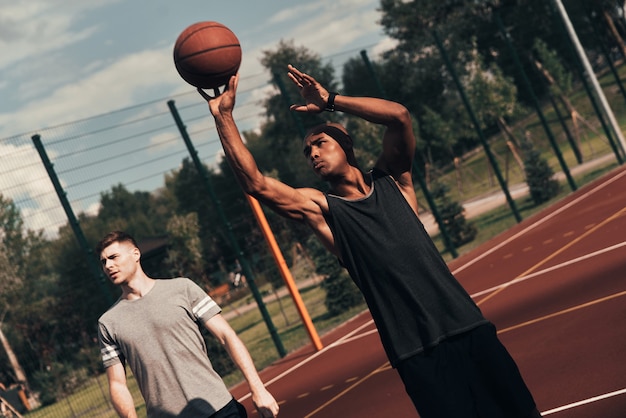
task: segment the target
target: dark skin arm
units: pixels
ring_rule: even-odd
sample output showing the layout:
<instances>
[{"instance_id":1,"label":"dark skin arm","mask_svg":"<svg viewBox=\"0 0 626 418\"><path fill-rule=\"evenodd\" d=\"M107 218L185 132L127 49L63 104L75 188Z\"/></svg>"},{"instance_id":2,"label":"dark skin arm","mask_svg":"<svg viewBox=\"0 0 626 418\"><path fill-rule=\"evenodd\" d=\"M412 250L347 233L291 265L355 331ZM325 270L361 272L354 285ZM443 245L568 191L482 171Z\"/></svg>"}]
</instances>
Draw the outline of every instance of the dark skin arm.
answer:
<instances>
[{"instance_id":1,"label":"dark skin arm","mask_svg":"<svg viewBox=\"0 0 626 418\"><path fill-rule=\"evenodd\" d=\"M382 151L375 166L393 177L410 205L417 215L418 207L411 175L411 167L416 143L410 115L407 109L398 103L382 99L367 97L354 97L339 95L335 97L335 110L345 112L377 124L385 125L386 129L382 143ZM289 65L288 67L290 79L301 89L301 94L307 104L292 105L291 110L300 112L319 113L324 111L330 93L318 82L312 77Z\"/></svg>"},{"instance_id":2,"label":"dark skin arm","mask_svg":"<svg viewBox=\"0 0 626 418\"><path fill-rule=\"evenodd\" d=\"M212 97L199 89L200 94L208 101L210 110L215 120L216 127L224 150L225 156L244 191L257 199L279 214L289 219L304 223L309 226L328 249L335 253L332 235L323 215L329 209L324 195L321 191L311 188L294 188L273 178L265 176L261 173L252 155L244 144L232 114L235 104L236 91L239 78L238 74L231 78L223 93Z\"/></svg>"},{"instance_id":3,"label":"dark skin arm","mask_svg":"<svg viewBox=\"0 0 626 418\"><path fill-rule=\"evenodd\" d=\"M226 157L245 192L251 195L284 217L304 223L310 227L326 247L338 257L338 252L334 245L333 237L324 216L328 211L328 205L324 192L311 188L294 188L261 173L252 155L244 144L233 117L239 74L231 78L223 93L217 92L214 98L199 89L200 94L208 101ZM393 176L412 208L417 212L417 203L412 183L410 171L415 145L410 116L405 107L399 104L381 99L341 96L335 98L335 109L348 113L387 127L383 140L383 149L376 166ZM328 91L312 77L301 72L290 64L288 71L289 78L300 88L305 104L291 106L292 111L318 113L324 111L328 98Z\"/></svg>"}]
</instances>

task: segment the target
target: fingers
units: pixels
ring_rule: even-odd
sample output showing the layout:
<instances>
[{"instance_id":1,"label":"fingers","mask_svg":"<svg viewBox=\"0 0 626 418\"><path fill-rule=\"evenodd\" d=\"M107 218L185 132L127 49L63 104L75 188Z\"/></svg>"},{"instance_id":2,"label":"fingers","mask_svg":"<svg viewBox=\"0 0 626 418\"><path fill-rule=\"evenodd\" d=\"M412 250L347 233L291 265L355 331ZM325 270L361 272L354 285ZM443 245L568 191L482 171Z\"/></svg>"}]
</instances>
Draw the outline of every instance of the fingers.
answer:
<instances>
[{"instance_id":1,"label":"fingers","mask_svg":"<svg viewBox=\"0 0 626 418\"><path fill-rule=\"evenodd\" d=\"M238 73L233 76L231 76L227 85L226 86L226 90L233 91L234 93L237 89L239 78L239 73Z\"/></svg>"},{"instance_id":2,"label":"fingers","mask_svg":"<svg viewBox=\"0 0 626 418\"><path fill-rule=\"evenodd\" d=\"M261 418L274 418L278 416L279 409L278 405L274 405L272 409L264 407L257 408L258 413Z\"/></svg>"},{"instance_id":3,"label":"fingers","mask_svg":"<svg viewBox=\"0 0 626 418\"><path fill-rule=\"evenodd\" d=\"M230 78L228 84L224 88L224 89L221 93L218 87L211 89L214 95L212 96L202 89L203 88L198 87L197 90L202 97L207 101L209 101L218 97L227 91L231 91L235 92L237 88L239 77L238 73Z\"/></svg>"},{"instance_id":4,"label":"fingers","mask_svg":"<svg viewBox=\"0 0 626 418\"><path fill-rule=\"evenodd\" d=\"M307 74L301 72L296 68L290 64L288 66L288 76L298 87L302 88L306 86L310 86L316 83L315 79Z\"/></svg>"},{"instance_id":5,"label":"fingers","mask_svg":"<svg viewBox=\"0 0 626 418\"><path fill-rule=\"evenodd\" d=\"M198 87L197 90L200 95L207 101L209 101L214 98L205 92L202 88ZM216 95L215 97L217 97Z\"/></svg>"},{"instance_id":6,"label":"fingers","mask_svg":"<svg viewBox=\"0 0 626 418\"><path fill-rule=\"evenodd\" d=\"M292 111L301 112L308 112L308 109L306 105L302 105L294 104L290 106L290 110Z\"/></svg>"}]
</instances>

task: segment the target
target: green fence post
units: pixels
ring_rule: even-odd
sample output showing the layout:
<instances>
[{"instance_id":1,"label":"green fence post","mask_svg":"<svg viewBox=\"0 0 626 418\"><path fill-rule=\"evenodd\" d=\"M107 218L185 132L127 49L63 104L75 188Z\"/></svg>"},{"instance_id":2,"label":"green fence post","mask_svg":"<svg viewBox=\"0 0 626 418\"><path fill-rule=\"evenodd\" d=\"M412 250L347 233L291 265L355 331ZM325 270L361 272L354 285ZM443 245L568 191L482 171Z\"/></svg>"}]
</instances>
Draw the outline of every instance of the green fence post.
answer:
<instances>
[{"instance_id":1,"label":"green fence post","mask_svg":"<svg viewBox=\"0 0 626 418\"><path fill-rule=\"evenodd\" d=\"M232 231L232 226L226 217L222 209L221 204L213 188L209 177L204 166L201 162L188 134L185 126L177 110L174 100L169 100L167 103L182 137L187 147L195 166L202 178L204 182L210 197L217 209L218 214L222 222L226 229L228 238L241 263L242 269L257 304L275 345L280 357L284 357L287 354L285 349L270 316L266 306L255 282L252 270Z\"/></svg>"},{"instance_id":2,"label":"green fence post","mask_svg":"<svg viewBox=\"0 0 626 418\"><path fill-rule=\"evenodd\" d=\"M41 140L40 135L36 134L31 137L36 149L51 180L58 197L68 219L70 225L77 239L80 246L84 251L90 272L93 278L97 280L104 296L109 304L113 304L113 297L109 289L105 285L106 279L98 261L99 255L96 255L89 245L67 198L66 193L62 187L57 176L52 163L49 159Z\"/></svg>"},{"instance_id":3,"label":"green fence post","mask_svg":"<svg viewBox=\"0 0 626 418\"><path fill-rule=\"evenodd\" d=\"M516 51L515 50L510 39L510 35L504 27L499 15L496 12L495 19L497 24L512 55L515 64L522 78L527 90L530 95L545 131L556 156L573 192L578 189L575 183L558 145L547 122L533 88L522 66Z\"/></svg>"},{"instance_id":4,"label":"green fence post","mask_svg":"<svg viewBox=\"0 0 626 418\"><path fill-rule=\"evenodd\" d=\"M437 32L433 30L433 36L445 62L447 67L451 74L459 92L462 100L468 112L491 165L497 178L501 188L512 211L517 222L521 222L522 218L514 201L511 196L506 183L501 173L498 165L493 155L475 114L471 106L455 70L441 41Z\"/></svg>"}]
</instances>

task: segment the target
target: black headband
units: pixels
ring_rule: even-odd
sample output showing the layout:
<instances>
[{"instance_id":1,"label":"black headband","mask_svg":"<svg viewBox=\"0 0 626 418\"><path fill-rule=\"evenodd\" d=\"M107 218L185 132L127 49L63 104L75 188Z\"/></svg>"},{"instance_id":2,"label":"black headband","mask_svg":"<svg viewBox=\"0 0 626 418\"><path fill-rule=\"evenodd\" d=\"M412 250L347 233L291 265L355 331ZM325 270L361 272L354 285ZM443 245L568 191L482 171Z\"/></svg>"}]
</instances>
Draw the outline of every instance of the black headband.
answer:
<instances>
[{"instance_id":1,"label":"black headband","mask_svg":"<svg viewBox=\"0 0 626 418\"><path fill-rule=\"evenodd\" d=\"M317 134L324 133L331 137L338 142L344 151L351 150L353 146L353 142L350 136L342 130L334 126L330 125L323 125L318 128L313 130L310 134Z\"/></svg>"}]
</instances>

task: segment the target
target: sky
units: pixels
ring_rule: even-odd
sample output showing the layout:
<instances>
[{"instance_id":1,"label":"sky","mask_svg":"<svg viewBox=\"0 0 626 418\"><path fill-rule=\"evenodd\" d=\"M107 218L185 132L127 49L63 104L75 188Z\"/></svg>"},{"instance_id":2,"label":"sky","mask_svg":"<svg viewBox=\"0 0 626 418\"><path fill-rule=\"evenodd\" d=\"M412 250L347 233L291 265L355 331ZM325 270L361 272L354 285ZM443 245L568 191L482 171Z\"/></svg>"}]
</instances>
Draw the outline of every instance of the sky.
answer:
<instances>
[{"instance_id":1,"label":"sky","mask_svg":"<svg viewBox=\"0 0 626 418\"><path fill-rule=\"evenodd\" d=\"M324 56L355 48L379 44L381 49L389 48L380 26L377 0L270 1L150 0L34 0L23 1L0 0L0 138L59 124L181 92L190 88L176 73L172 59L172 47L179 33L192 23L211 20L225 24L239 37L243 51L241 77L261 71L259 59L263 50L273 49L280 40L292 40Z\"/></svg>"},{"instance_id":2,"label":"sky","mask_svg":"<svg viewBox=\"0 0 626 418\"><path fill-rule=\"evenodd\" d=\"M142 107L140 111L152 115L162 112L166 98L196 91L180 78L173 65L172 51L175 40L187 26L200 21L217 21L229 27L239 38L243 51L239 92L248 91L238 102L236 111L260 100L271 87L259 61L263 51L275 50L281 40L290 41L320 55L323 60L358 56L359 50L367 48L371 57L394 46L392 41L384 35L380 23L379 0L262 1L160 0L0 0L0 158L0 192L18 204L28 227L37 230L42 228L51 234L67 221L40 158L30 141L31 134L44 131L44 140L53 134L61 136L72 127L89 123L71 123L118 110L158 101L152 108ZM50 145L46 147L75 212L96 213L101 192L118 183L132 180L128 189L151 191L163 184L164 171L175 168L188 155L177 132L162 131L127 145L108 148L109 157L99 142L116 142L102 134L89 143L89 137L64 143L65 151ZM62 159L68 149L94 148L95 153ZM253 129L261 121L256 112L240 124L240 129ZM199 121L189 125L189 131L198 130ZM131 135L130 130L117 136Z\"/></svg>"}]
</instances>

